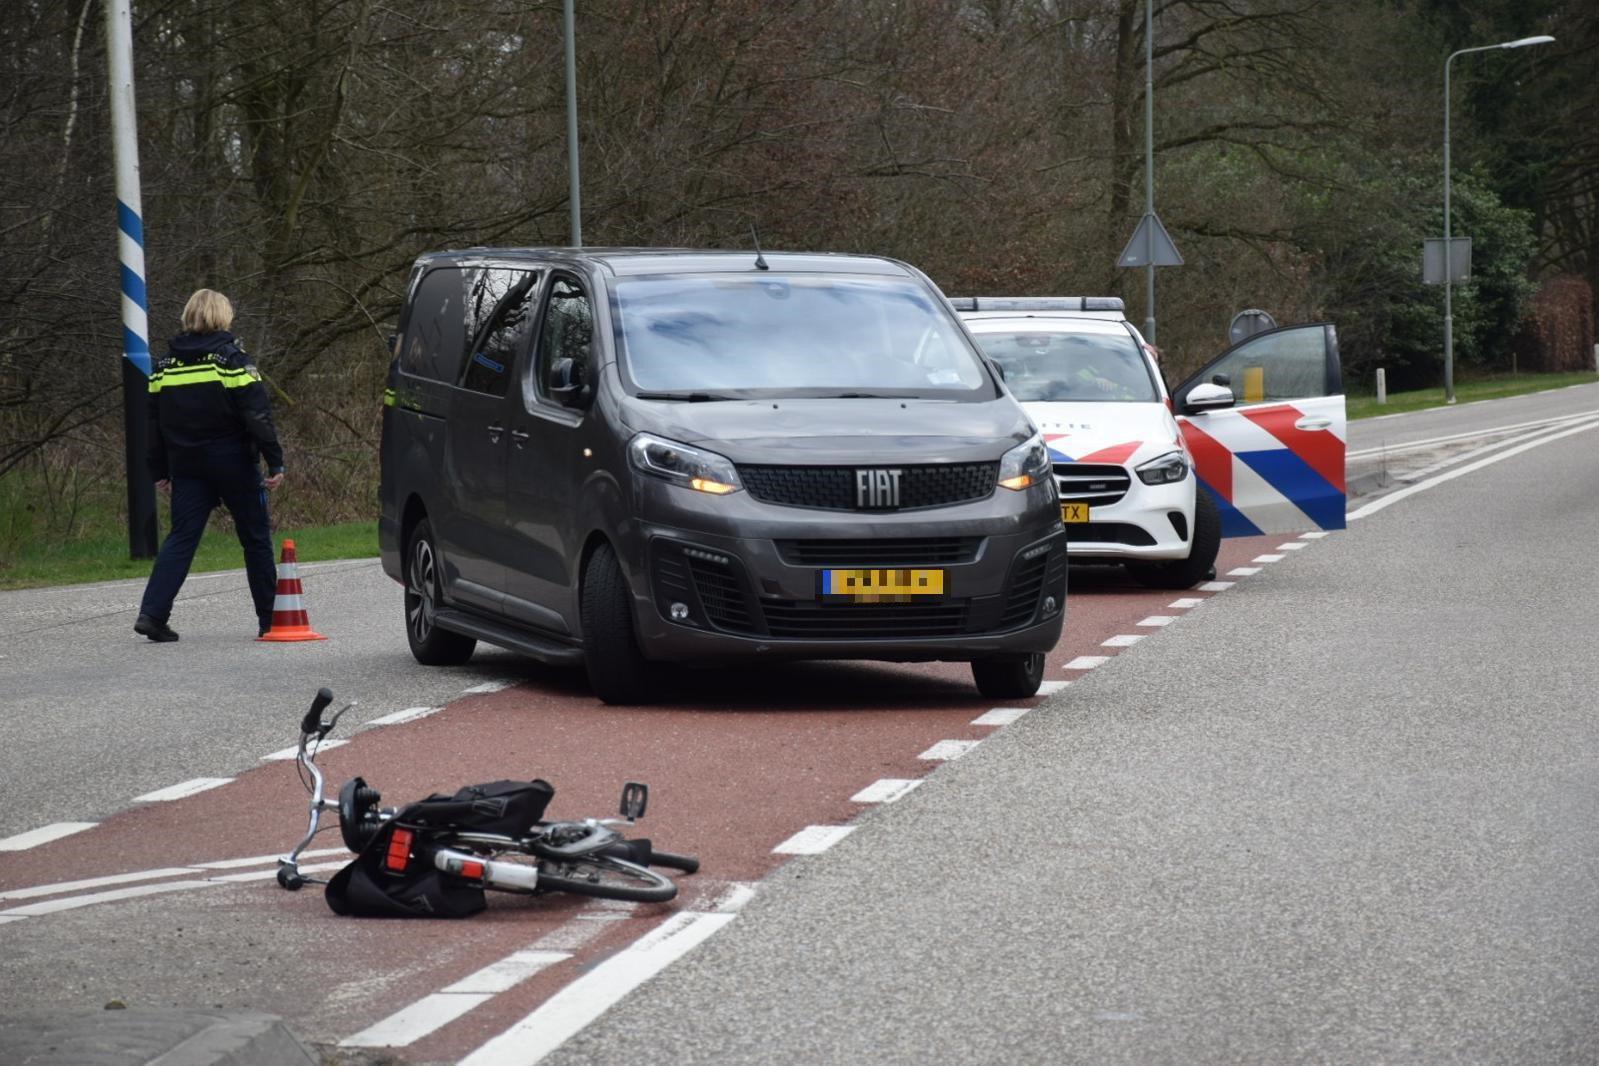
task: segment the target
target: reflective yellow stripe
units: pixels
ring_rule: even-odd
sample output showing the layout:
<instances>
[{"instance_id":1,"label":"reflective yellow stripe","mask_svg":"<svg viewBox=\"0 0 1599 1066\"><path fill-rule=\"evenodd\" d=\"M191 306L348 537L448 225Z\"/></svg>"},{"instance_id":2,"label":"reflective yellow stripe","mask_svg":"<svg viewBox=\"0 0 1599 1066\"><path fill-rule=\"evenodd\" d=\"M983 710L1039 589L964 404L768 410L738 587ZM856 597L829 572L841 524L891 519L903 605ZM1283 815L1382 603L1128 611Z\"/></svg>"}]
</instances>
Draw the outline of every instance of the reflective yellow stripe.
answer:
<instances>
[{"instance_id":1,"label":"reflective yellow stripe","mask_svg":"<svg viewBox=\"0 0 1599 1066\"><path fill-rule=\"evenodd\" d=\"M236 388L248 386L255 380L245 368L226 368L208 364L171 367L151 374L148 390L153 393L180 386L209 383L218 383L227 388Z\"/></svg>"},{"instance_id":2,"label":"reflective yellow stripe","mask_svg":"<svg viewBox=\"0 0 1599 1066\"><path fill-rule=\"evenodd\" d=\"M383 397L383 405L389 407L395 406L396 398L394 390L390 389L385 389Z\"/></svg>"}]
</instances>

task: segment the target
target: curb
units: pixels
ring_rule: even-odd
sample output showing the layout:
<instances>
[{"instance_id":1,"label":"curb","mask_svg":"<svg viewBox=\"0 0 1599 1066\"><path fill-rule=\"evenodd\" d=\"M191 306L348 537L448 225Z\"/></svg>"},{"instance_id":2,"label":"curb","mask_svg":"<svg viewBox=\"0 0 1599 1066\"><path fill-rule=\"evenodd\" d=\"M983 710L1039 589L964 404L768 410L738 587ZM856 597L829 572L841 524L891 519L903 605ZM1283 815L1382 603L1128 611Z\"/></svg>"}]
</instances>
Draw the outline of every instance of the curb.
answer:
<instances>
[{"instance_id":1,"label":"curb","mask_svg":"<svg viewBox=\"0 0 1599 1066\"><path fill-rule=\"evenodd\" d=\"M0 1062L21 1066L320 1066L322 1059L295 1036L277 1016L246 1010L159 1009L109 1009L94 1011L59 1011L0 1017Z\"/></svg>"}]
</instances>

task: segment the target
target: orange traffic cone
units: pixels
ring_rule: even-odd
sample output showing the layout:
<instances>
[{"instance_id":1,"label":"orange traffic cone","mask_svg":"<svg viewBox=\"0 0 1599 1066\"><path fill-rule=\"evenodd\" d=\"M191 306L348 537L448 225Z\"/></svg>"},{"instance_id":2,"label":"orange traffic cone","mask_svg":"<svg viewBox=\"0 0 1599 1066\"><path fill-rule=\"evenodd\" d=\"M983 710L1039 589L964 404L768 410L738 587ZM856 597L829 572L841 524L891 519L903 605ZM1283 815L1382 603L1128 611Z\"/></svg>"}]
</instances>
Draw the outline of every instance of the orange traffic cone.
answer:
<instances>
[{"instance_id":1,"label":"orange traffic cone","mask_svg":"<svg viewBox=\"0 0 1599 1066\"><path fill-rule=\"evenodd\" d=\"M297 574L296 550L293 540L283 541L281 561L278 567L276 592L271 626L266 634L258 637L258 641L281 642L320 640L328 639L310 628L302 597L302 586Z\"/></svg>"}]
</instances>

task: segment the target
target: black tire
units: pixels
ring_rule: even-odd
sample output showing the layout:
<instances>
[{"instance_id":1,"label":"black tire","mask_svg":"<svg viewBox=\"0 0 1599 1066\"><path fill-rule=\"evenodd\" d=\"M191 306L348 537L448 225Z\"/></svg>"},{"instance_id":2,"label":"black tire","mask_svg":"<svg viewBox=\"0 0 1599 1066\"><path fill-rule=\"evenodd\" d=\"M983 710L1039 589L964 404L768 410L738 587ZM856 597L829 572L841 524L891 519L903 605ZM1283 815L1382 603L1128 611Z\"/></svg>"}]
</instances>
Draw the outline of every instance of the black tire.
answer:
<instances>
[{"instance_id":1,"label":"black tire","mask_svg":"<svg viewBox=\"0 0 1599 1066\"><path fill-rule=\"evenodd\" d=\"M609 544L600 544L592 554L584 567L580 601L580 615L584 642L586 671L595 695L608 704L644 704L652 701L659 679L659 668L642 655L635 636L631 593L614 551Z\"/></svg>"},{"instance_id":2,"label":"black tire","mask_svg":"<svg viewBox=\"0 0 1599 1066\"><path fill-rule=\"evenodd\" d=\"M405 577L404 601L408 644L417 662L432 666L451 666L465 664L473 654L477 641L473 638L445 630L436 625L435 616L442 599L442 586L438 568L438 552L429 521L423 518L413 529L407 543L404 559Z\"/></svg>"},{"instance_id":3,"label":"black tire","mask_svg":"<svg viewBox=\"0 0 1599 1066\"><path fill-rule=\"evenodd\" d=\"M563 864L547 861L540 862L538 886L540 890L564 892L577 895L626 901L656 903L669 901L677 895L677 885L668 878L654 871L627 861L607 856L593 856L579 863Z\"/></svg>"},{"instance_id":4,"label":"black tire","mask_svg":"<svg viewBox=\"0 0 1599 1066\"><path fill-rule=\"evenodd\" d=\"M975 683L980 693L986 697L998 699L1021 699L1036 695L1042 682L1045 668L1045 655L1039 651L1026 655L973 661L971 665Z\"/></svg>"},{"instance_id":5,"label":"black tire","mask_svg":"<svg viewBox=\"0 0 1599 1066\"><path fill-rule=\"evenodd\" d=\"M697 858L690 856L684 856L652 849L651 854L651 864L662 866L680 871L687 874L697 873L701 864Z\"/></svg>"},{"instance_id":6,"label":"black tire","mask_svg":"<svg viewBox=\"0 0 1599 1066\"><path fill-rule=\"evenodd\" d=\"M1187 589L1211 577L1219 550L1221 535L1220 513L1213 498L1203 487L1196 486L1196 494L1193 538L1188 559L1157 563L1129 563L1126 568L1135 580L1148 587L1167 589Z\"/></svg>"}]
</instances>

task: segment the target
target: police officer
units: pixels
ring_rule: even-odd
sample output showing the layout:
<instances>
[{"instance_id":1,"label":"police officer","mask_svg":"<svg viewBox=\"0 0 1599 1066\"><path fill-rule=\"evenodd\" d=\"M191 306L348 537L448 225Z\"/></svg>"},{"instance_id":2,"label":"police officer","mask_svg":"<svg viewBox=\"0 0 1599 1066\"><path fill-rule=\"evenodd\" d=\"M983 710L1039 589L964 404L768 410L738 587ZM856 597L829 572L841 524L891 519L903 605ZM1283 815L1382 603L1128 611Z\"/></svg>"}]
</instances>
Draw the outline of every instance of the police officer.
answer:
<instances>
[{"instance_id":1,"label":"police officer","mask_svg":"<svg viewBox=\"0 0 1599 1066\"><path fill-rule=\"evenodd\" d=\"M242 549L261 636L270 628L275 590L275 575L266 490L278 488L284 477L283 455L271 416L269 398L258 371L230 331L235 312L229 300L218 292L201 288L188 299L182 314L183 332L170 340L168 353L154 364L149 381L149 471L158 486L171 495L172 528L162 545L146 587L134 629L154 642L171 642L180 637L167 623L176 597L186 577L211 511L221 502L231 512ZM260 461L265 460L269 475L262 479Z\"/></svg>"}]
</instances>

